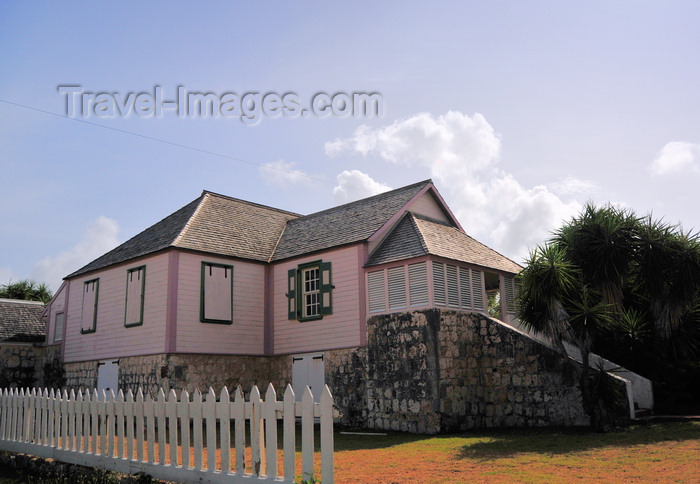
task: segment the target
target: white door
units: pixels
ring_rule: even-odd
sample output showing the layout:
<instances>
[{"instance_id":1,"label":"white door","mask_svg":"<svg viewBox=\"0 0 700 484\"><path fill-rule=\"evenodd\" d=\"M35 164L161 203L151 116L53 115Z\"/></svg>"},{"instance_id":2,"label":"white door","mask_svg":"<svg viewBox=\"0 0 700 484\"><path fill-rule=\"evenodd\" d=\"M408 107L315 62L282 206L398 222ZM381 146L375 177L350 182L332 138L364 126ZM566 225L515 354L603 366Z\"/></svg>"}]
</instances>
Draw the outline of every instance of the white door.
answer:
<instances>
[{"instance_id":1,"label":"white door","mask_svg":"<svg viewBox=\"0 0 700 484\"><path fill-rule=\"evenodd\" d=\"M109 398L110 390L114 391L116 397L118 391L119 360L107 360L98 362L97 379L97 386L98 394L101 396L103 389Z\"/></svg>"},{"instance_id":2,"label":"white door","mask_svg":"<svg viewBox=\"0 0 700 484\"><path fill-rule=\"evenodd\" d=\"M324 361L322 352L310 354L298 355L293 356L292 375L292 384L297 401L301 401L306 386L310 386L315 402L319 402L321 393L325 384L324 369Z\"/></svg>"}]
</instances>

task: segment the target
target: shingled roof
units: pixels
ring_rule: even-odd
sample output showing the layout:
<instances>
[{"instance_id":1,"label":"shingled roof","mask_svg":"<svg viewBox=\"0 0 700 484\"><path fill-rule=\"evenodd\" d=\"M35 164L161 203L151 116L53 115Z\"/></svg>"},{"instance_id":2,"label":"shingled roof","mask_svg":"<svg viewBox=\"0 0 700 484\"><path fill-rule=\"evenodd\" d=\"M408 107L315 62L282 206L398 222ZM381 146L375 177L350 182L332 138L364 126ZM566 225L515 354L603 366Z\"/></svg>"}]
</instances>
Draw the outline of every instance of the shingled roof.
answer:
<instances>
[{"instance_id":1,"label":"shingled roof","mask_svg":"<svg viewBox=\"0 0 700 484\"><path fill-rule=\"evenodd\" d=\"M200 197L180 209L67 277L73 277L172 247L176 247L264 262L268 261L283 230L286 222L300 216L293 213L209 192L205 190Z\"/></svg>"},{"instance_id":2,"label":"shingled roof","mask_svg":"<svg viewBox=\"0 0 700 484\"><path fill-rule=\"evenodd\" d=\"M44 310L45 306L42 302L10 299L0 299L0 342L42 342L45 338L45 323L41 316Z\"/></svg>"},{"instance_id":3,"label":"shingled roof","mask_svg":"<svg viewBox=\"0 0 700 484\"><path fill-rule=\"evenodd\" d=\"M427 180L411 185L302 217L289 221L272 259L276 261L368 239L387 222L431 181Z\"/></svg>"},{"instance_id":4,"label":"shingled roof","mask_svg":"<svg viewBox=\"0 0 700 484\"><path fill-rule=\"evenodd\" d=\"M263 262L276 261L367 240L392 219L403 207L432 182L426 180L411 185L305 216L205 191L195 200L67 277L74 277L173 247ZM430 254L441 256L509 272L519 272L520 266L463 233L459 228L417 215L412 214L403 218L369 260L368 265Z\"/></svg>"},{"instance_id":5,"label":"shingled roof","mask_svg":"<svg viewBox=\"0 0 700 484\"><path fill-rule=\"evenodd\" d=\"M399 221L392 231L370 257L366 266L372 266L429 254L506 272L517 273L523 268L511 260L467 235L455 227L427 217L409 212Z\"/></svg>"}]
</instances>

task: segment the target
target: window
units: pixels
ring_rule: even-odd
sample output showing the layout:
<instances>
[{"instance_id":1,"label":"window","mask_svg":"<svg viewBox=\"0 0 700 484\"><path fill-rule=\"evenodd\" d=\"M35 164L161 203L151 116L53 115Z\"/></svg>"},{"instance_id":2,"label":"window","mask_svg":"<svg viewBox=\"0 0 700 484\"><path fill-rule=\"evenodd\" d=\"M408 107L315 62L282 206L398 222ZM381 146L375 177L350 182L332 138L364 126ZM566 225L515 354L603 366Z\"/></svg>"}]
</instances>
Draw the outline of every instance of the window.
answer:
<instances>
[{"instance_id":1,"label":"window","mask_svg":"<svg viewBox=\"0 0 700 484\"><path fill-rule=\"evenodd\" d=\"M201 281L200 321L206 323L232 324L233 320L233 266L206 262L202 262Z\"/></svg>"},{"instance_id":2,"label":"window","mask_svg":"<svg viewBox=\"0 0 700 484\"><path fill-rule=\"evenodd\" d=\"M144 294L145 288L145 266L127 270L125 314L124 326L129 327L143 324Z\"/></svg>"},{"instance_id":3,"label":"window","mask_svg":"<svg viewBox=\"0 0 700 484\"><path fill-rule=\"evenodd\" d=\"M83 286L82 299L81 322L81 333L84 334L96 332L96 326L98 302L99 284L99 279L94 279L89 281L84 282Z\"/></svg>"},{"instance_id":4,"label":"window","mask_svg":"<svg viewBox=\"0 0 700 484\"><path fill-rule=\"evenodd\" d=\"M332 314L332 303L331 264L327 262L317 261L311 263L303 264L294 269L289 269L287 282L288 318L301 321L319 319L326 315Z\"/></svg>"},{"instance_id":5,"label":"window","mask_svg":"<svg viewBox=\"0 0 700 484\"><path fill-rule=\"evenodd\" d=\"M53 337L54 342L62 341L63 336L64 312L59 312L55 314L54 321L54 339Z\"/></svg>"}]
</instances>

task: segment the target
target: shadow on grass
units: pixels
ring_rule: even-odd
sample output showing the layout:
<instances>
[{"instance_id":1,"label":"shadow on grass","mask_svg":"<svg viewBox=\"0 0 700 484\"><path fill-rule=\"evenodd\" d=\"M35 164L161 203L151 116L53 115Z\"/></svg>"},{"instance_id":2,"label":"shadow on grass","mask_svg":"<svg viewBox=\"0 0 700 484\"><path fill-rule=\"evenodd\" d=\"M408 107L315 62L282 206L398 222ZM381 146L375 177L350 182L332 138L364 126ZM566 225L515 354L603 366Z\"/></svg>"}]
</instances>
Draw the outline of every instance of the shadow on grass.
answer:
<instances>
[{"instance_id":1,"label":"shadow on grass","mask_svg":"<svg viewBox=\"0 0 700 484\"><path fill-rule=\"evenodd\" d=\"M524 453L549 454L553 455L571 453L607 447L621 447L651 444L668 441L700 440L700 422L678 422L676 423L654 423L631 426L620 431L605 433L597 433L587 429L525 429L499 430L461 434L462 438L474 440L461 448L459 457L487 461Z\"/></svg>"},{"instance_id":2,"label":"shadow on grass","mask_svg":"<svg viewBox=\"0 0 700 484\"><path fill-rule=\"evenodd\" d=\"M348 451L363 450L382 449L404 444L422 441L436 437L433 435L420 435L396 432L389 432L366 430L354 430L339 428L335 428L334 437L335 451ZM386 435L368 435L373 432L380 433L386 433ZM345 434L342 432L350 432L353 434Z\"/></svg>"},{"instance_id":3,"label":"shadow on grass","mask_svg":"<svg viewBox=\"0 0 700 484\"><path fill-rule=\"evenodd\" d=\"M479 430L457 434L437 435L419 435L387 431L387 435L368 435L366 430L357 431L358 435L342 434L349 429L336 428L334 439L336 452L381 449L424 441L428 444L440 447L448 440L461 439L464 443L459 450L457 458L487 461L511 456L522 453L532 453L556 455L607 447L622 447L657 443L667 441L700 440L700 422L695 422L674 422L641 424L632 426L616 432L604 433L597 433L584 428L534 428Z\"/></svg>"}]
</instances>

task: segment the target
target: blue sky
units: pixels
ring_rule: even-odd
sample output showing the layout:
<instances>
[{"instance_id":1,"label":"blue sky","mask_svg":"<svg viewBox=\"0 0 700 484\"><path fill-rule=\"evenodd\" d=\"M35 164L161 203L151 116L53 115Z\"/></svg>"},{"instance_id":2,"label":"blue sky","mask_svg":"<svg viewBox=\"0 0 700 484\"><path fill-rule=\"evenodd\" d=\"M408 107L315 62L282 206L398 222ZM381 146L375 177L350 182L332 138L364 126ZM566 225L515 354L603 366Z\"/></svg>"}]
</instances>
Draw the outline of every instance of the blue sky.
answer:
<instances>
[{"instance_id":1,"label":"blue sky","mask_svg":"<svg viewBox=\"0 0 700 484\"><path fill-rule=\"evenodd\" d=\"M4 2L0 4L0 243L0 282L31 277L57 288L61 278L196 198L204 189L297 212L307 213L431 177L469 234L519 262L538 243L589 200L599 203L611 202L691 228L700 228L697 187L700 180L700 31L697 27L700 6L693 2L404 2L393 4L323 2L132 3ZM79 85L88 92L128 93L151 92L157 84L170 99L181 85L191 92L233 93L294 93L305 107L316 93L380 92L383 100L382 117L326 116L262 117L253 126L233 117L126 116L62 118L16 104L64 116L66 106L58 85Z\"/></svg>"}]
</instances>

